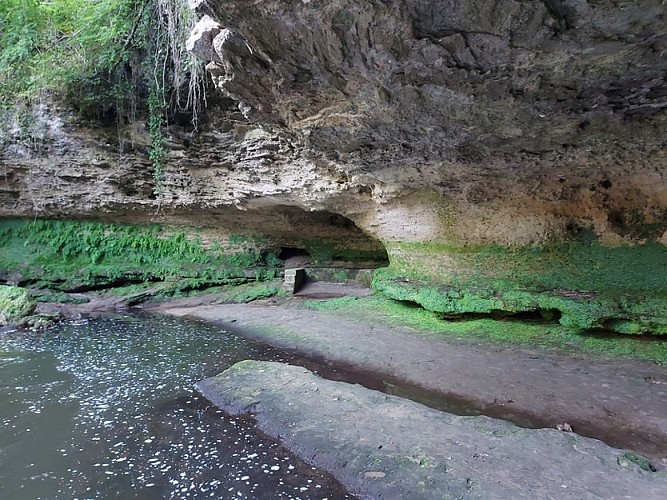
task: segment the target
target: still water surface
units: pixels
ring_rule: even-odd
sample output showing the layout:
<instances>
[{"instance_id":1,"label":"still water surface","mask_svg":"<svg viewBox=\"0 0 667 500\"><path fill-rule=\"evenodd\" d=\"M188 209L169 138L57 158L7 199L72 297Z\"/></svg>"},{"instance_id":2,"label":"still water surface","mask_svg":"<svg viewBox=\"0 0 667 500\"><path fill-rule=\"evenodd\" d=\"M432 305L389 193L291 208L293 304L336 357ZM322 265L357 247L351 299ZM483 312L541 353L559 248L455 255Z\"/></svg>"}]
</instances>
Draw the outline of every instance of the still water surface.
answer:
<instances>
[{"instance_id":1,"label":"still water surface","mask_svg":"<svg viewBox=\"0 0 667 500\"><path fill-rule=\"evenodd\" d=\"M113 318L69 322L43 332L19 331L0 333L0 498L16 500L49 499L89 499L272 498L331 499L350 498L332 477L302 462L277 443L254 428L252 419L231 417L213 407L193 390L194 383L244 359L290 361L289 355L204 324L174 318L154 316L125 316Z\"/></svg>"}]
</instances>

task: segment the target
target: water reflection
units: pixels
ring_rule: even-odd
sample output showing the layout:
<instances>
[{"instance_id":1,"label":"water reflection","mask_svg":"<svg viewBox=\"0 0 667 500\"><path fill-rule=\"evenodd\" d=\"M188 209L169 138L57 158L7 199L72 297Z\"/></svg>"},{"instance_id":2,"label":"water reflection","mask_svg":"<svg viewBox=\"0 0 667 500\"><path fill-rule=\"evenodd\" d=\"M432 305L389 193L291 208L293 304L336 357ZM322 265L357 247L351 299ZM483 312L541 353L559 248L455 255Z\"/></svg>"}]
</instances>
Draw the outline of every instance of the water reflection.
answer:
<instances>
[{"instance_id":1,"label":"water reflection","mask_svg":"<svg viewBox=\"0 0 667 500\"><path fill-rule=\"evenodd\" d=\"M350 498L330 476L299 461L278 443L258 432L250 419L226 416L192 391L194 382L220 371L241 359L289 361L282 352L252 343L214 327L173 318L132 316L65 324L45 332L13 332L0 335L0 498L24 499L121 498L161 499L166 498Z\"/></svg>"}]
</instances>

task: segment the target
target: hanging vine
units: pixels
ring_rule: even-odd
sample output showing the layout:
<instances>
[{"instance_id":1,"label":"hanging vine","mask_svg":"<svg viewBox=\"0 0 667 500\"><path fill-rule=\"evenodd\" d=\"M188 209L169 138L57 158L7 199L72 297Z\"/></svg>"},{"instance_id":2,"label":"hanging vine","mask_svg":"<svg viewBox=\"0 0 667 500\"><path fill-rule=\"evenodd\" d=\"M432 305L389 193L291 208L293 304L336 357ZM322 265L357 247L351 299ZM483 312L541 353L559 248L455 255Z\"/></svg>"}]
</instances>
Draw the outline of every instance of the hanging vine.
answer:
<instances>
[{"instance_id":1,"label":"hanging vine","mask_svg":"<svg viewBox=\"0 0 667 500\"><path fill-rule=\"evenodd\" d=\"M185 41L196 21L185 0L52 0L45 2L38 0L3 0L0 4L0 107L8 110L17 109L17 103L37 102L43 95L76 105L82 115L103 120L115 120L120 128L146 114L151 141L149 154L155 179L156 194L162 193L167 157L165 134L169 123L176 114L190 112L193 129L197 128L205 99L206 78L202 64L185 51Z\"/></svg>"},{"instance_id":2,"label":"hanging vine","mask_svg":"<svg viewBox=\"0 0 667 500\"><path fill-rule=\"evenodd\" d=\"M148 100L149 113L148 124L151 142L149 154L153 169L153 176L155 183L155 193L158 198L162 195L164 183L164 170L165 164L168 154L165 145L165 140L163 132L164 120L164 102L160 90L156 87L151 90Z\"/></svg>"}]
</instances>

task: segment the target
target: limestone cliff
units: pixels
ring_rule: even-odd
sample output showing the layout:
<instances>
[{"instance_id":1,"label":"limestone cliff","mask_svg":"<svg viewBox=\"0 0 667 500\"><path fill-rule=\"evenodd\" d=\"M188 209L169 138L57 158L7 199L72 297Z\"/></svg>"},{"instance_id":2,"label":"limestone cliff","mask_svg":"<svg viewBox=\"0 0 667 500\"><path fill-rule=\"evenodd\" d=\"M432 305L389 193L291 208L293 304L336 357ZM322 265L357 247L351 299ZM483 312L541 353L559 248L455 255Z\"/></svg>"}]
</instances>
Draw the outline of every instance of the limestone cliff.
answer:
<instances>
[{"instance_id":1,"label":"limestone cliff","mask_svg":"<svg viewBox=\"0 0 667 500\"><path fill-rule=\"evenodd\" d=\"M155 219L177 224L206 226L216 231L262 233L282 246L303 247L304 234L365 248L387 247L392 265L375 283L385 293L446 313L540 310L576 327L607 327L622 331L667 331L664 298L667 294L667 149L667 7L659 0L575 0L454 2L446 0L224 0L189 0L201 17L187 46L206 62L216 89L202 129L194 134L175 124L170 127L170 153L163 194L155 197L147 154L148 136L141 122L122 128L94 127L63 110L41 108L28 139L20 143L17 126L2 155L1 216L93 217L137 222Z\"/></svg>"}]
</instances>

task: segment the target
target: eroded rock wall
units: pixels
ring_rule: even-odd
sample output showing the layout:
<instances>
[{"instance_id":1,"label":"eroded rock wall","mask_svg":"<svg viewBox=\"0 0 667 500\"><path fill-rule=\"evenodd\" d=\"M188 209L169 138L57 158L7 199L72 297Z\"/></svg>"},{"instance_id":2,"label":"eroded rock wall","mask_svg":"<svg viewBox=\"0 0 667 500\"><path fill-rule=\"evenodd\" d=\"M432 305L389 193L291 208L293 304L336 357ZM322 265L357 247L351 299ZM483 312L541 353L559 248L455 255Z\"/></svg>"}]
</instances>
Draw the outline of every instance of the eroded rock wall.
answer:
<instances>
[{"instance_id":1,"label":"eroded rock wall","mask_svg":"<svg viewBox=\"0 0 667 500\"><path fill-rule=\"evenodd\" d=\"M452 2L434 0L321 2L316 1L198 2L211 44L204 44L199 33L191 39L191 48L207 61L216 87L235 101L245 116L293 138L305 147L305 154L351 176L374 201L388 208L364 214L362 223L385 239L411 239L396 224L411 201L399 198L418 189L431 189L443 198L442 206L460 216L444 224L429 210L418 220L421 230L415 240L443 238L489 243L514 244L540 243L565 234L573 221L582 221L611 243L629 237L618 214L627 210L649 223L664 218L667 201L664 146L665 112L667 105L665 9L661 2L510 1Z\"/></svg>"},{"instance_id":2,"label":"eroded rock wall","mask_svg":"<svg viewBox=\"0 0 667 500\"><path fill-rule=\"evenodd\" d=\"M324 225L312 212L338 214L352 220L369 238L356 246L386 245L392 265L377 289L446 313L561 309L552 297L565 297L585 310L600 309L573 326L609 326L610 321L643 321L624 330L667 330L662 301L647 307L647 300L667 296L667 148L667 7L659 0L615 1L570 0L453 2L444 0L266 0L190 0L202 18L187 46L205 62L217 90L198 133L177 125L170 125L164 191L157 197L148 156L149 139L145 124L93 128L62 109L38 109L28 138L13 124L1 159L5 178L0 180L0 207L4 216L98 217L129 222L157 221L272 236L277 244L298 246L304 232L316 239L336 236L336 225ZM395 288L408 279L450 288L428 288L436 296L474 292L470 302L454 296L455 306L445 306ZM528 289L528 296L510 297L504 292ZM602 310L597 297L613 291ZM479 305L479 288L486 299L506 297Z\"/></svg>"},{"instance_id":3,"label":"eroded rock wall","mask_svg":"<svg viewBox=\"0 0 667 500\"><path fill-rule=\"evenodd\" d=\"M609 328L630 333L645 331L667 332L664 297L667 287L666 220L667 206L665 139L667 102L665 8L661 2L512 1L454 2L432 0L320 2L316 1L192 2L204 17L188 43L191 50L205 60L217 89L235 102L244 116L304 145L303 155L321 162L355 182L375 206L352 215L359 226L385 242L393 265L376 279L376 289L446 314L538 311L576 328ZM338 211L353 211L348 200L332 200Z\"/></svg>"}]
</instances>

